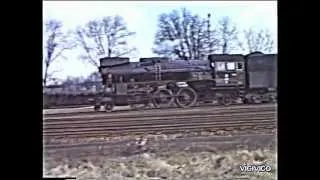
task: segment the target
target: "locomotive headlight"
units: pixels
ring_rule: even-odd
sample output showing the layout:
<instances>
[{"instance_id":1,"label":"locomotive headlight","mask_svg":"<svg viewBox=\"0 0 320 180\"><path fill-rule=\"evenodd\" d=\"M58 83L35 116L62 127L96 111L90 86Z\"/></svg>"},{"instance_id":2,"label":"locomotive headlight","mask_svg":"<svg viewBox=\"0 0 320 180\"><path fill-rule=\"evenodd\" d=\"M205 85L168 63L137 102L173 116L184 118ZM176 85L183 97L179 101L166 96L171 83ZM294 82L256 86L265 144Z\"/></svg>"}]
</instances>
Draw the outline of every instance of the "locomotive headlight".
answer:
<instances>
[{"instance_id":1,"label":"locomotive headlight","mask_svg":"<svg viewBox=\"0 0 320 180\"><path fill-rule=\"evenodd\" d=\"M213 70L215 66L215 64L216 63L212 62L211 61L210 66Z\"/></svg>"},{"instance_id":2,"label":"locomotive headlight","mask_svg":"<svg viewBox=\"0 0 320 180\"><path fill-rule=\"evenodd\" d=\"M108 87L106 89L105 87L105 92L109 92L108 93L112 92L112 89Z\"/></svg>"},{"instance_id":3,"label":"locomotive headlight","mask_svg":"<svg viewBox=\"0 0 320 180\"><path fill-rule=\"evenodd\" d=\"M110 73L106 76L110 79L112 78L112 74Z\"/></svg>"}]
</instances>

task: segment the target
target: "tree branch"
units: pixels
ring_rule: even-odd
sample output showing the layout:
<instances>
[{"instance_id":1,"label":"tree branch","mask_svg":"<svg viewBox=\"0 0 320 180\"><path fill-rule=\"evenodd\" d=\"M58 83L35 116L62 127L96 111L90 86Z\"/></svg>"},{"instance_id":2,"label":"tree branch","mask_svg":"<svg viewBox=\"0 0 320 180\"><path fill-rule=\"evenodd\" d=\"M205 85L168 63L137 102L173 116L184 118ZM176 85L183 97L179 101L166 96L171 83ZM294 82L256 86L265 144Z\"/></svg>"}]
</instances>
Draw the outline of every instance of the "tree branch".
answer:
<instances>
[{"instance_id":1,"label":"tree branch","mask_svg":"<svg viewBox=\"0 0 320 180\"><path fill-rule=\"evenodd\" d=\"M129 32L126 26L122 17L118 16L113 17L109 16L93 21L89 21L85 26L77 28L76 34L77 38L76 39L81 46L84 51L84 54L82 54L81 59L87 60L91 64L99 68L99 64L98 60L101 56L105 56L109 57L114 56L118 56L118 54L125 55L129 53L126 49L128 47L127 42L127 38L135 34L134 32Z\"/></svg>"}]
</instances>

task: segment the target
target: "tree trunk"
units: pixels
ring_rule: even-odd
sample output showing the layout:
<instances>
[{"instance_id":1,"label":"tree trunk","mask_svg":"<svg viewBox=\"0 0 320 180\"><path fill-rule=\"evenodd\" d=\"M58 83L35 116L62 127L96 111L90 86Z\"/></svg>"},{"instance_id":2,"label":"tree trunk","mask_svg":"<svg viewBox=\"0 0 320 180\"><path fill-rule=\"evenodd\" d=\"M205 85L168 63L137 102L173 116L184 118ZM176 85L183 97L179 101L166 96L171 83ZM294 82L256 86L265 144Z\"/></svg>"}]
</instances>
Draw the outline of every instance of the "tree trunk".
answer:
<instances>
[{"instance_id":1,"label":"tree trunk","mask_svg":"<svg viewBox=\"0 0 320 180\"><path fill-rule=\"evenodd\" d=\"M45 68L45 72L43 80L43 84L45 88L46 85L48 76L48 69L49 65L50 64L46 63Z\"/></svg>"},{"instance_id":2,"label":"tree trunk","mask_svg":"<svg viewBox=\"0 0 320 180\"><path fill-rule=\"evenodd\" d=\"M225 54L227 53L227 43L228 42L224 41L222 49L222 53Z\"/></svg>"}]
</instances>

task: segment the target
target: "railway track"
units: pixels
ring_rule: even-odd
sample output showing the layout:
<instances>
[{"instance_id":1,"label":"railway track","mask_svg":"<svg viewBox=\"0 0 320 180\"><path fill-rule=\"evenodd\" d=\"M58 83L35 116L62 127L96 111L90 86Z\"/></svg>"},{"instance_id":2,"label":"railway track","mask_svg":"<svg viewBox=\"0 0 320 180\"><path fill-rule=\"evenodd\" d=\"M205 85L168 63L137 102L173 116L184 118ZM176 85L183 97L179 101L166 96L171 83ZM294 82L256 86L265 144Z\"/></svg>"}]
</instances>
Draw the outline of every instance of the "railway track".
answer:
<instances>
[{"instance_id":1,"label":"railway track","mask_svg":"<svg viewBox=\"0 0 320 180\"><path fill-rule=\"evenodd\" d=\"M171 110L165 111L150 111L150 113L140 112L127 113L103 114L92 116L89 115L85 116L84 115L59 117L48 117L44 119L43 134L45 138L60 137L91 137L117 135L130 134L138 134L162 132L163 133L173 133L187 131L214 130L225 129L265 128L275 128L276 124L276 111L275 106L265 105L264 106L236 107L225 109L204 108L200 109L189 109L178 111Z\"/></svg>"},{"instance_id":2,"label":"railway track","mask_svg":"<svg viewBox=\"0 0 320 180\"><path fill-rule=\"evenodd\" d=\"M52 106L44 108L44 110L48 110L61 109L73 109L87 107L91 106L91 104L85 104L81 105L66 105L56 106Z\"/></svg>"},{"instance_id":3,"label":"railway track","mask_svg":"<svg viewBox=\"0 0 320 180\"><path fill-rule=\"evenodd\" d=\"M207 110L216 111L222 111L246 109L251 108L249 109L265 108L263 107L270 108L274 108L275 111L277 106L276 104L262 104L260 105L234 105L226 107L216 106L209 106L195 107L183 109L181 108L172 108L166 109L168 108L156 109L146 109L142 111L123 109L118 110L118 111L111 112L105 113L107 112L95 112L92 110L88 111L87 107L85 111L70 112L44 113L43 115L44 119L49 119L55 117L59 118L63 118L73 116L85 116L89 115L100 116L105 116L109 115L112 116L116 116L121 115L125 113L134 115L159 113L168 114L178 112L186 112L191 111L189 112L201 111L203 112Z\"/></svg>"}]
</instances>

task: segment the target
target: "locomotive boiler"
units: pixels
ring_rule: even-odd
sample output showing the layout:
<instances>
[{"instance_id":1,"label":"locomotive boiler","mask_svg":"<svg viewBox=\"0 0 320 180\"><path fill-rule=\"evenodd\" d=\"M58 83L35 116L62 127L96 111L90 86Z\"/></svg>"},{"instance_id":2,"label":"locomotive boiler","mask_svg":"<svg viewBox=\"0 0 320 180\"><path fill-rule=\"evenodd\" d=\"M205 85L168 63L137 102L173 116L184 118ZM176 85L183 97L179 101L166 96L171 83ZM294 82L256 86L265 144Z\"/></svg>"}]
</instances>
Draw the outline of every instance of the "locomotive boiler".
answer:
<instances>
[{"instance_id":1,"label":"locomotive boiler","mask_svg":"<svg viewBox=\"0 0 320 180\"><path fill-rule=\"evenodd\" d=\"M195 106L201 103L208 103L217 102L223 105L228 105L237 100L239 100L244 103L258 103L276 101L277 77L277 54L265 54L257 52L246 55L236 54L211 54L206 61L198 60L171 60L167 58L161 58L157 57L151 58L141 58L139 62L130 62L128 58L101 58L99 70L102 76L104 88L92 101L94 105L95 110L99 110L103 106L107 111L111 111L114 106L130 106L133 108L144 108L150 106L157 108L176 106L184 108Z\"/></svg>"}]
</instances>

